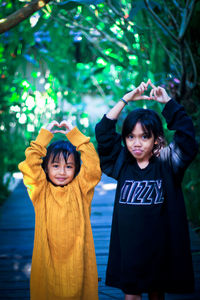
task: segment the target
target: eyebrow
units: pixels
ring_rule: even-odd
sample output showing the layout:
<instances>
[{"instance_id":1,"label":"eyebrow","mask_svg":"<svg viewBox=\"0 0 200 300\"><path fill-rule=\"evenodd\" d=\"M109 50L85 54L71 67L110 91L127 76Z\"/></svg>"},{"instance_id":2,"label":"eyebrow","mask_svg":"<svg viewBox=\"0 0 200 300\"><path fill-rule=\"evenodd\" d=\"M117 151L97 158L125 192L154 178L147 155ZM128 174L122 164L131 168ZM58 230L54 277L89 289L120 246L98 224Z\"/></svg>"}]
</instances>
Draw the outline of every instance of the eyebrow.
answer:
<instances>
[{"instance_id":1,"label":"eyebrow","mask_svg":"<svg viewBox=\"0 0 200 300\"><path fill-rule=\"evenodd\" d=\"M137 134L141 136L146 134L147 136L148 134L148 132L144 132ZM128 134L128 136L131 135L135 136L135 134L131 132L131 133Z\"/></svg>"},{"instance_id":2,"label":"eyebrow","mask_svg":"<svg viewBox=\"0 0 200 300\"><path fill-rule=\"evenodd\" d=\"M51 161L51 164L59 164L59 161ZM66 162L66 164L69 164L74 165L76 163L70 162Z\"/></svg>"},{"instance_id":3,"label":"eyebrow","mask_svg":"<svg viewBox=\"0 0 200 300\"><path fill-rule=\"evenodd\" d=\"M151 130L150 132L147 130L145 130L138 135L144 135L144 134L148 135L152 134ZM132 132L127 135L134 135L134 133Z\"/></svg>"}]
</instances>

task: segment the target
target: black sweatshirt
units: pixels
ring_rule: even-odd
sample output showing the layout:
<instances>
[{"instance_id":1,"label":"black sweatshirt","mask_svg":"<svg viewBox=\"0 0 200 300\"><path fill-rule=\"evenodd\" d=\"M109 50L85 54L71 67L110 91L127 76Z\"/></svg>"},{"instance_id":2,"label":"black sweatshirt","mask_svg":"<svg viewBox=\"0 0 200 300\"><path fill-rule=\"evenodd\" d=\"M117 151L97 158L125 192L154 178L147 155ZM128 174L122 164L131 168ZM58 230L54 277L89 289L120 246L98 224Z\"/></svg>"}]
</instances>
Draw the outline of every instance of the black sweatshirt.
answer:
<instances>
[{"instance_id":1,"label":"black sweatshirt","mask_svg":"<svg viewBox=\"0 0 200 300\"><path fill-rule=\"evenodd\" d=\"M134 157L130 159L126 149L121 145L121 135L116 132L116 120L110 120L105 115L96 126L96 137L98 144L98 150L102 169L105 174L114 178L118 181L113 214L109 255L106 278L106 284L122 289L127 294L136 294L144 292L159 291L177 293L193 291L194 282L188 230L184 201L181 188L181 183L185 170L197 153L197 148L192 121L187 115L183 107L171 99L165 106L163 113L170 130L175 130L174 139L169 146L161 150L159 157L153 157L146 168L140 169Z\"/></svg>"}]
</instances>

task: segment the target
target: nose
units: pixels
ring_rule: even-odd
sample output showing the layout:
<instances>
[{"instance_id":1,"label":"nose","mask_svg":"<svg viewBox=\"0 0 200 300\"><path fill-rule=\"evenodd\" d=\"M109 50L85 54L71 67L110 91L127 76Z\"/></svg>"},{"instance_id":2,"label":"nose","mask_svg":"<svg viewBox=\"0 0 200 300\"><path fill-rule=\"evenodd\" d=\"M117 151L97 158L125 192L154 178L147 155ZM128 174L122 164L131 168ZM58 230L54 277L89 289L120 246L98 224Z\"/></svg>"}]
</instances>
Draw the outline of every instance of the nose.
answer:
<instances>
[{"instance_id":1,"label":"nose","mask_svg":"<svg viewBox=\"0 0 200 300\"><path fill-rule=\"evenodd\" d=\"M134 146L141 146L141 142L139 138L135 138L134 141Z\"/></svg>"},{"instance_id":2,"label":"nose","mask_svg":"<svg viewBox=\"0 0 200 300\"><path fill-rule=\"evenodd\" d=\"M59 173L62 175L66 174L65 173L65 167L60 167L59 169Z\"/></svg>"}]
</instances>

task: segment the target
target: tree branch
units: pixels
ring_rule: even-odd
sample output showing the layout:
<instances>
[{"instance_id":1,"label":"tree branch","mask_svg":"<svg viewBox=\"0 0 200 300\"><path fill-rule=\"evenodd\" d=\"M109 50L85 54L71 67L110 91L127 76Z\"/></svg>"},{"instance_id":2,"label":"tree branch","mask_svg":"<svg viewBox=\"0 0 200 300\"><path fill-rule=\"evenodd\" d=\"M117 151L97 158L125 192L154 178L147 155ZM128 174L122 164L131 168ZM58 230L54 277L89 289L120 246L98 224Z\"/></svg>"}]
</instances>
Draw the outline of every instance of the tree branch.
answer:
<instances>
[{"instance_id":1,"label":"tree branch","mask_svg":"<svg viewBox=\"0 0 200 300\"><path fill-rule=\"evenodd\" d=\"M120 17L124 17L124 15L125 14L121 13L121 10L119 11L113 6L110 0L108 0L107 3L108 3L108 7L110 7L113 12L118 16Z\"/></svg>"},{"instance_id":2,"label":"tree branch","mask_svg":"<svg viewBox=\"0 0 200 300\"><path fill-rule=\"evenodd\" d=\"M182 71L180 87L180 98L181 100L184 96L186 92L186 74L187 74L186 70L185 53L185 43L182 41L179 45L180 50L181 66L182 70L180 71Z\"/></svg>"},{"instance_id":3,"label":"tree branch","mask_svg":"<svg viewBox=\"0 0 200 300\"><path fill-rule=\"evenodd\" d=\"M155 31L155 36L157 40L160 44L168 56L173 62L174 60L174 66L176 70L178 76L181 77L181 73L180 72L178 67L177 69L177 64L179 67L181 63L179 59L177 58L176 53L173 53L173 52L169 50L169 48L164 45L162 41L159 37L157 33Z\"/></svg>"},{"instance_id":4,"label":"tree branch","mask_svg":"<svg viewBox=\"0 0 200 300\"><path fill-rule=\"evenodd\" d=\"M76 21L74 24L73 20L68 19L60 14L60 15L57 16L60 18L56 18L51 15L51 18L66 28L68 28L74 30L80 29L81 32L86 39L96 50L99 54L99 55L105 59L105 61L109 61L110 63L114 61L121 65L124 68L126 68L126 65L114 58L104 54L103 50L102 52L102 48L99 44L99 40L98 40L101 33L100 33L97 35L94 34L90 32L91 30L91 28L98 31L99 32L96 28L97 27L86 27L76 23ZM65 23L64 23L59 20L63 20ZM70 23L71 24L67 24L66 22Z\"/></svg>"},{"instance_id":5,"label":"tree branch","mask_svg":"<svg viewBox=\"0 0 200 300\"><path fill-rule=\"evenodd\" d=\"M180 10L181 10L182 12L183 8L181 8L180 3L174 0L173 1L173 3L175 6L176 7Z\"/></svg>"},{"instance_id":6,"label":"tree branch","mask_svg":"<svg viewBox=\"0 0 200 300\"><path fill-rule=\"evenodd\" d=\"M8 17L1 19L0 20L0 34L5 32L9 30L17 25L26 19L34 13L42 8L48 3L51 1L49 0L34 0L27 4L23 7L10 15Z\"/></svg>"},{"instance_id":7,"label":"tree branch","mask_svg":"<svg viewBox=\"0 0 200 300\"><path fill-rule=\"evenodd\" d=\"M148 0L144 0L145 4L147 8L151 14L160 25L161 25L162 29L164 29L173 39L176 43L180 43L179 42L177 38L168 28L168 27L158 16L152 9L149 5L149 1Z\"/></svg>"},{"instance_id":8,"label":"tree branch","mask_svg":"<svg viewBox=\"0 0 200 300\"><path fill-rule=\"evenodd\" d=\"M179 34L179 40L183 40L187 29L192 16L192 12L193 13L196 2L196 0L192 0L190 4L188 4L188 0L186 6L184 10L182 22Z\"/></svg>"},{"instance_id":9,"label":"tree branch","mask_svg":"<svg viewBox=\"0 0 200 300\"><path fill-rule=\"evenodd\" d=\"M187 42L185 41L186 48L191 61L192 66L193 70L193 76L194 76L193 80L192 89L194 89L196 87L197 83L197 70L194 58L191 50Z\"/></svg>"},{"instance_id":10,"label":"tree branch","mask_svg":"<svg viewBox=\"0 0 200 300\"><path fill-rule=\"evenodd\" d=\"M165 8L171 19L173 25L177 32L178 32L178 28L179 30L178 25L178 24L175 17L168 6L166 2L164 0Z\"/></svg>"},{"instance_id":11,"label":"tree branch","mask_svg":"<svg viewBox=\"0 0 200 300\"><path fill-rule=\"evenodd\" d=\"M110 34L106 33L106 31L102 30L98 27L95 26L95 29L105 38L110 42L116 44L119 48L123 49L126 53L135 54L135 51L131 48L125 43L118 40L117 37L113 38ZM100 22L101 22L105 23L106 22L99 17L95 15L93 11L90 7L87 7L88 11ZM88 23L92 26L93 26L92 22L91 22L87 20ZM109 30L110 32L110 29Z\"/></svg>"}]
</instances>

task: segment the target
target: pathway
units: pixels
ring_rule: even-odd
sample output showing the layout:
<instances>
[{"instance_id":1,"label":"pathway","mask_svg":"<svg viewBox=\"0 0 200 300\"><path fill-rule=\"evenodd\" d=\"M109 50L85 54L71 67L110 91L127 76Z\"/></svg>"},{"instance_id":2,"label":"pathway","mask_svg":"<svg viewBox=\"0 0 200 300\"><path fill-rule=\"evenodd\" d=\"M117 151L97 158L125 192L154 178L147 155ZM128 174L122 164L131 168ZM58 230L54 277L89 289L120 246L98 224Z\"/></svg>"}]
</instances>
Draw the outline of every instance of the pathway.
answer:
<instances>
[{"instance_id":1,"label":"pathway","mask_svg":"<svg viewBox=\"0 0 200 300\"><path fill-rule=\"evenodd\" d=\"M3 300L11 299L16 300L29 299L29 283L31 264L31 258L34 234L34 213L31 201L29 199L26 191L22 182L20 182L11 195L0 209L0 299ZM109 244L115 185L115 182L107 176L103 175L102 180L96 188L92 209L91 220L95 244L99 279L99 300L123 299L123 293L119 290L105 286L105 275ZM192 295L167 295L165 300L200 300L200 239L191 229L191 243L196 283L196 292ZM144 294L144 300L147 300L147 296Z\"/></svg>"}]
</instances>

